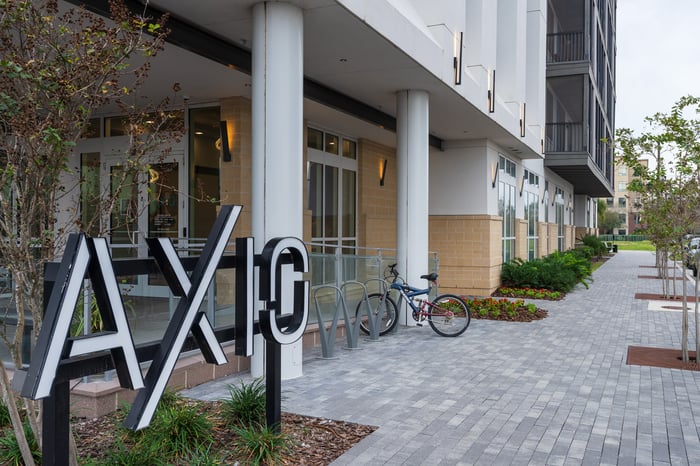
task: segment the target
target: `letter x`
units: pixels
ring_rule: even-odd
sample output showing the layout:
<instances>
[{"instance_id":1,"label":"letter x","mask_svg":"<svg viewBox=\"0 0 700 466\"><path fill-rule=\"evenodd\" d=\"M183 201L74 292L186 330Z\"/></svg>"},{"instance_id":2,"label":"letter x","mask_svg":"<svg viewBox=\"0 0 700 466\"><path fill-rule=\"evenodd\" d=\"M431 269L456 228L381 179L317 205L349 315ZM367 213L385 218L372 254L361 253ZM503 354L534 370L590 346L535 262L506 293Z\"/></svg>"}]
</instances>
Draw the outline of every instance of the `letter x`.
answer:
<instances>
[{"instance_id":1,"label":"letter x","mask_svg":"<svg viewBox=\"0 0 700 466\"><path fill-rule=\"evenodd\" d=\"M144 389L139 392L124 425L132 430L138 430L148 426L166 386L187 336L191 329L207 360L221 365L227 361L221 347L215 337L211 325L203 312L199 310L215 272L220 259L225 249L241 210L241 206L224 206L211 231L201 255L189 279L170 241L149 240L149 246L173 292L181 297L146 376Z\"/></svg>"}]
</instances>

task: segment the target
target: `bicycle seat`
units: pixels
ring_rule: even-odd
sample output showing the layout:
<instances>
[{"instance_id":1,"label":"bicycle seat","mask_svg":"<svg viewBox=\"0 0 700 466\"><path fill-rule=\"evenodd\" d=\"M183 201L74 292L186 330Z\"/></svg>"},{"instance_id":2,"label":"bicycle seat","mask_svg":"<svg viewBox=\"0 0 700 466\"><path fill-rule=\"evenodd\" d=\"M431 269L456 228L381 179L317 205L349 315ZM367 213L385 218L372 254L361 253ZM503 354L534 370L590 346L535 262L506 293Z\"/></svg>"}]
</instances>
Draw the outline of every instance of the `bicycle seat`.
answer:
<instances>
[{"instance_id":1,"label":"bicycle seat","mask_svg":"<svg viewBox=\"0 0 700 466\"><path fill-rule=\"evenodd\" d=\"M420 276L421 279L425 279L430 281L433 282L437 281L438 277L438 274L434 272L429 274L423 275Z\"/></svg>"}]
</instances>

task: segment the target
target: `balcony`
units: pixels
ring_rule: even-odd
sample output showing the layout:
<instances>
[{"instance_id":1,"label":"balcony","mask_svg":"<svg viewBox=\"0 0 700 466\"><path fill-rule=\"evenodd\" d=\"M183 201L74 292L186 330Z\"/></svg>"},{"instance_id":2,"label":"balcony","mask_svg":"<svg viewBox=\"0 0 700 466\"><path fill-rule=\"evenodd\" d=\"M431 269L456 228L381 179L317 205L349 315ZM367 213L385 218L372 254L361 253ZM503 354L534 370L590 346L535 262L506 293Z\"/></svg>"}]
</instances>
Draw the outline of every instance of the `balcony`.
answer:
<instances>
[{"instance_id":1,"label":"balcony","mask_svg":"<svg viewBox=\"0 0 700 466\"><path fill-rule=\"evenodd\" d=\"M545 153L560 152L585 152L587 148L584 142L583 127L583 122L566 122L562 123L548 123L546 126Z\"/></svg>"},{"instance_id":2,"label":"balcony","mask_svg":"<svg viewBox=\"0 0 700 466\"><path fill-rule=\"evenodd\" d=\"M585 59L584 45L584 34L581 30L580 32L570 32L547 34L547 63L560 63L581 61Z\"/></svg>"}]
</instances>

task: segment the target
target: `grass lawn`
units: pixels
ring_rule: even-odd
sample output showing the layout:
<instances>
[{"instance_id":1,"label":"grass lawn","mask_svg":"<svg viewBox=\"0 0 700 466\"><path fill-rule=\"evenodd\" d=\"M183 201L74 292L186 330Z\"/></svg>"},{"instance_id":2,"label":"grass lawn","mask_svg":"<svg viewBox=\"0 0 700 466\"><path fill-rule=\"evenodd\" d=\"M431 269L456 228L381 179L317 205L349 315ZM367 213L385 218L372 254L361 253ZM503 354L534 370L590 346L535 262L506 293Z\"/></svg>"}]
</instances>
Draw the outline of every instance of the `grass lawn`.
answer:
<instances>
[{"instance_id":1,"label":"grass lawn","mask_svg":"<svg viewBox=\"0 0 700 466\"><path fill-rule=\"evenodd\" d=\"M625 250L648 251L655 251L655 246L649 241L616 241L612 244L616 244L618 246L618 250Z\"/></svg>"}]
</instances>

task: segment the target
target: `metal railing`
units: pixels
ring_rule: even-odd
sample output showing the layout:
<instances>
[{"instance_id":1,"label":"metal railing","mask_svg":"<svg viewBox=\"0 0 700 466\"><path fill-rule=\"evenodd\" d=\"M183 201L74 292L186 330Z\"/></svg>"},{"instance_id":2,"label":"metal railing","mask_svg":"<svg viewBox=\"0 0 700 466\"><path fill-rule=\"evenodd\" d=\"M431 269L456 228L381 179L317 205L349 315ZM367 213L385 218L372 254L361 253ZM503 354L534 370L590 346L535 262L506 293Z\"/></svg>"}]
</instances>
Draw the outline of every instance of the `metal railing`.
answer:
<instances>
[{"instance_id":1,"label":"metal railing","mask_svg":"<svg viewBox=\"0 0 700 466\"><path fill-rule=\"evenodd\" d=\"M547 63L561 63L566 62L581 61L585 59L584 34L581 30L578 32L570 32L547 34Z\"/></svg>"},{"instance_id":2,"label":"metal railing","mask_svg":"<svg viewBox=\"0 0 700 466\"><path fill-rule=\"evenodd\" d=\"M564 122L562 123L546 123L545 152L582 152L587 150L584 137L583 122Z\"/></svg>"}]
</instances>

